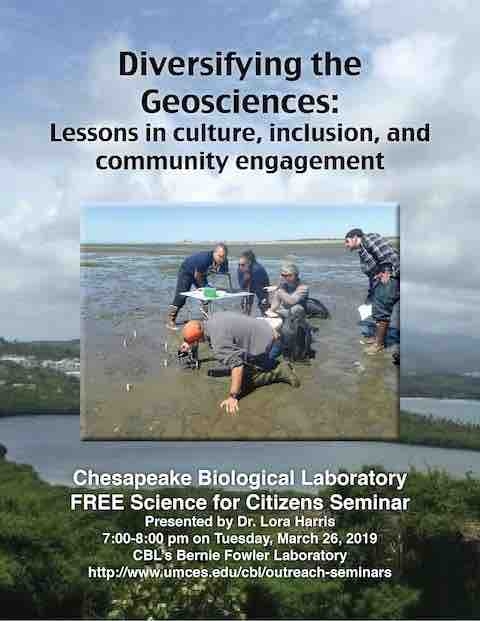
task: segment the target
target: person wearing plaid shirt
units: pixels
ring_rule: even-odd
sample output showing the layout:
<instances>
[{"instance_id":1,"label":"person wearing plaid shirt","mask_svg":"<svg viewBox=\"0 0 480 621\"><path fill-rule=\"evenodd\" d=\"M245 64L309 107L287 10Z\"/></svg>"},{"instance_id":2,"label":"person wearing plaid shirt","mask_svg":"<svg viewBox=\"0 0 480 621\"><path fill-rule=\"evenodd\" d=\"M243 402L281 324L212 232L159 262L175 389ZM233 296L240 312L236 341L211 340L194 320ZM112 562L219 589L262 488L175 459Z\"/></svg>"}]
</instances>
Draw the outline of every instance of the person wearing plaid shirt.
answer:
<instances>
[{"instance_id":1,"label":"person wearing plaid shirt","mask_svg":"<svg viewBox=\"0 0 480 621\"><path fill-rule=\"evenodd\" d=\"M398 251L387 241L377 233L364 233L359 227L349 231L345 237L345 246L351 251L358 251L361 269L369 279L369 289L367 300L372 303L372 316L376 323L376 335L366 351L370 355L376 355L384 350L385 337L387 333L393 308L400 298L400 264Z\"/></svg>"}]
</instances>

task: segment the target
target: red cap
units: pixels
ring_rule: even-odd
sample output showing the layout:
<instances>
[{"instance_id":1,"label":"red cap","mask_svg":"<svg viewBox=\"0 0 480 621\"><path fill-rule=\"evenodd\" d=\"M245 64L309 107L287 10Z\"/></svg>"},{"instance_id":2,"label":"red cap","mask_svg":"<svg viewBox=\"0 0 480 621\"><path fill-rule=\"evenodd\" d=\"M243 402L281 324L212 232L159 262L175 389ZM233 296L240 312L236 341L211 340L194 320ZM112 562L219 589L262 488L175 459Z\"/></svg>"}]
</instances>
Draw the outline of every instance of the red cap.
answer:
<instances>
[{"instance_id":1,"label":"red cap","mask_svg":"<svg viewBox=\"0 0 480 621\"><path fill-rule=\"evenodd\" d=\"M183 328L182 333L184 339L188 344L192 344L202 339L203 337L203 327L200 321L196 320L192 320L187 322Z\"/></svg>"}]
</instances>

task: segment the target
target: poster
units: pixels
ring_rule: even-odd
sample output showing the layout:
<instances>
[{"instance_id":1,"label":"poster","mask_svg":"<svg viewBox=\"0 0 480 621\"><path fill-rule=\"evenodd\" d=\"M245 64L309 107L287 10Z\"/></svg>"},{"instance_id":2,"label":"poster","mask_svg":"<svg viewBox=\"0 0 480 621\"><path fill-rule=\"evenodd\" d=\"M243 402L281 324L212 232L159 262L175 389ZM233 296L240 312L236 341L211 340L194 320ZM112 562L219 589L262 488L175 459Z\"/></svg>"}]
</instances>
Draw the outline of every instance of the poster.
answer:
<instances>
[{"instance_id":1,"label":"poster","mask_svg":"<svg viewBox=\"0 0 480 621\"><path fill-rule=\"evenodd\" d=\"M479 76L475 61L478 9L474 2L422 3L358 0L315 3L305 0L223 3L199 3L3 3L0 33L5 85L1 119L2 151L0 391L0 617L5 618L232 618L477 618L480 614L480 503L478 323L477 154Z\"/></svg>"}]
</instances>

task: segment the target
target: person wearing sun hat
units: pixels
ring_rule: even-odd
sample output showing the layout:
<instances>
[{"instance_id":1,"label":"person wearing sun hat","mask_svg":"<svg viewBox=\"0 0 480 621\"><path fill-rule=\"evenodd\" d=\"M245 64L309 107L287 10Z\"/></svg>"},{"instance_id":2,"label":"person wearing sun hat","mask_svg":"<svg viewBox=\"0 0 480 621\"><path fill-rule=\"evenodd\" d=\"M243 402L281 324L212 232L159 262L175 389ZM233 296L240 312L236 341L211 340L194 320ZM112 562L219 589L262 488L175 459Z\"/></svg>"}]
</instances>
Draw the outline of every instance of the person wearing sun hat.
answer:
<instances>
[{"instance_id":1,"label":"person wearing sun hat","mask_svg":"<svg viewBox=\"0 0 480 621\"><path fill-rule=\"evenodd\" d=\"M227 413L234 414L238 411L238 400L253 388L277 382L285 382L297 388L300 383L292 368L286 362L276 363L279 351L275 346L278 338L268 323L240 313L227 311L216 314L204 321L193 320L186 323L182 330L183 342L180 347L180 351L187 352L199 342L208 341L218 362L230 370L231 379L229 396L219 404Z\"/></svg>"},{"instance_id":2,"label":"person wearing sun hat","mask_svg":"<svg viewBox=\"0 0 480 621\"><path fill-rule=\"evenodd\" d=\"M271 299L270 306L266 313L267 318L274 329L279 330L285 317L289 314L298 315L305 315L305 306L309 293L309 288L300 278L298 266L292 262L284 262L281 267L280 275L281 279L278 285L267 287L266 289L271 295Z\"/></svg>"}]
</instances>

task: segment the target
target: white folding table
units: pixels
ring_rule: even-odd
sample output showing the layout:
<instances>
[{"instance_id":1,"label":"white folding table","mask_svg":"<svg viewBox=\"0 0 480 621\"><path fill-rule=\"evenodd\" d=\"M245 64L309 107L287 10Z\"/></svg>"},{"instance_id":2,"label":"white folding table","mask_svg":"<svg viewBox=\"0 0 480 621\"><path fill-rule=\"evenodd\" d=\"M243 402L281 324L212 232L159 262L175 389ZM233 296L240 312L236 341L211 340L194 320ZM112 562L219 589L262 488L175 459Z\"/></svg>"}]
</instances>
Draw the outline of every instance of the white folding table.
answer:
<instances>
[{"instance_id":1,"label":"white folding table","mask_svg":"<svg viewBox=\"0 0 480 621\"><path fill-rule=\"evenodd\" d=\"M183 296L198 300L202 303L207 304L208 314L213 314L215 310L215 304L218 302L222 302L234 299L240 299L249 297L254 295L254 293L246 291L232 292L224 291L226 290L216 289L216 298L206 297L202 288L180 293Z\"/></svg>"}]
</instances>

